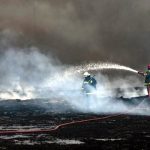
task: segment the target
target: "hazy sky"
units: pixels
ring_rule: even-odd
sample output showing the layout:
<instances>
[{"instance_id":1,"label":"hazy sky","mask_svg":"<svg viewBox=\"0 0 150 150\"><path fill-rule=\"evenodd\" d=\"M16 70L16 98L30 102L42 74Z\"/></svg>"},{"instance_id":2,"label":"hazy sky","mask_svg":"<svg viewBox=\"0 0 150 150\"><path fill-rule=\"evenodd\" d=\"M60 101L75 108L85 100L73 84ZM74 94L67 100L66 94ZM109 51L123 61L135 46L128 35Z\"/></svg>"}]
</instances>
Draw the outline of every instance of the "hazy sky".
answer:
<instances>
[{"instance_id":1,"label":"hazy sky","mask_svg":"<svg viewBox=\"0 0 150 150\"><path fill-rule=\"evenodd\" d=\"M45 53L50 53L59 58L63 63L76 64L87 61L109 61L126 65L136 68L144 68L150 61L149 57L150 53L150 0L0 0L0 46L1 52L12 46L15 47L24 47L35 46Z\"/></svg>"}]
</instances>

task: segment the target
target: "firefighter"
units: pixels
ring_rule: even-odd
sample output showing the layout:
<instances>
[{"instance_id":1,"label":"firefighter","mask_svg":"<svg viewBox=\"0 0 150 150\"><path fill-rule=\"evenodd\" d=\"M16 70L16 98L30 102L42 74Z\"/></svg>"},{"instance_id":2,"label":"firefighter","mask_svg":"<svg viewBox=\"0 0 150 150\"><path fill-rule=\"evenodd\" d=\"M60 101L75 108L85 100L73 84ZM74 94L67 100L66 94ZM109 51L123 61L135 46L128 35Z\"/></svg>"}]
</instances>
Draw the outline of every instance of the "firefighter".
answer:
<instances>
[{"instance_id":1,"label":"firefighter","mask_svg":"<svg viewBox=\"0 0 150 150\"><path fill-rule=\"evenodd\" d=\"M150 63L147 67L147 68L146 72L142 72L140 71L137 73L143 76L145 76L145 86L147 86L148 97L150 97Z\"/></svg>"},{"instance_id":2,"label":"firefighter","mask_svg":"<svg viewBox=\"0 0 150 150\"><path fill-rule=\"evenodd\" d=\"M96 86L97 82L94 77L92 77L90 73L86 72L84 74L84 80L82 85L82 89L84 93L89 94L96 90Z\"/></svg>"}]
</instances>

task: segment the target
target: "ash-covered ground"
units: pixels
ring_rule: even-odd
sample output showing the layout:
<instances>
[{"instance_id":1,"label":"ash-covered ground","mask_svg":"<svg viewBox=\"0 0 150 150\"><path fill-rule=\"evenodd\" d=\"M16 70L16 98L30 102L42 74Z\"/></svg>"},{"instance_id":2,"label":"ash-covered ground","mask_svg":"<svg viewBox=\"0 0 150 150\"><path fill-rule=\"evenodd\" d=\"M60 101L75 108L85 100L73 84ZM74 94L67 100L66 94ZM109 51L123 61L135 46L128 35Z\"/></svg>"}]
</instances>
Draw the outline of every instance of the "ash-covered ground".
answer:
<instances>
[{"instance_id":1,"label":"ash-covered ground","mask_svg":"<svg viewBox=\"0 0 150 150\"><path fill-rule=\"evenodd\" d=\"M140 97L131 99L119 98L115 101L120 101L129 107L137 109L138 107L138 116L134 110L132 114L131 112L123 113L119 116L106 119L69 125L64 127L62 127L55 131L45 133L35 134L20 134L0 135L0 149L63 149L101 149L125 149L149 149L150 145L150 116L149 118L150 110L149 111L150 103L148 97ZM73 121L98 117L110 116L112 114L99 113L101 114L80 112L75 109L68 103L64 101L59 101L55 102L48 99L34 99L22 101L18 99L16 100L5 100L0 101L0 131L13 130L29 130L50 129L60 124ZM143 108L141 104L145 104L149 107Z\"/></svg>"}]
</instances>

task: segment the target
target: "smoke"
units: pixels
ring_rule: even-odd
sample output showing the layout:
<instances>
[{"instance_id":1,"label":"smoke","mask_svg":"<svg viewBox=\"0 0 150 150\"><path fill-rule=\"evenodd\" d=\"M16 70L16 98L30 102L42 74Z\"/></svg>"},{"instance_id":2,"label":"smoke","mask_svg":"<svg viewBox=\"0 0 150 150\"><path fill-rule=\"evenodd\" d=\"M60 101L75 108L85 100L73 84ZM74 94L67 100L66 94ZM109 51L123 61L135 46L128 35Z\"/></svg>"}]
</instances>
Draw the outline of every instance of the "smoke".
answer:
<instances>
[{"instance_id":1,"label":"smoke","mask_svg":"<svg viewBox=\"0 0 150 150\"><path fill-rule=\"evenodd\" d=\"M32 92L37 88L42 87L44 80L49 77L49 75L53 73L55 74L56 69L59 70L59 67L57 68L58 61L53 62L52 58L50 59L44 55L40 53L39 53L37 48L32 47L31 49L30 47L30 51L26 51L26 49L18 51L19 50L11 48L7 50L1 55L0 64L0 89L3 91L8 91L10 94L10 98L13 98L14 94L16 95L21 93L21 95L25 98L32 98ZM55 62L55 69L53 66Z\"/></svg>"},{"instance_id":2,"label":"smoke","mask_svg":"<svg viewBox=\"0 0 150 150\"><path fill-rule=\"evenodd\" d=\"M115 77L114 75L108 76L100 71L107 69L113 69L117 72L124 70L136 73L136 70L130 68L142 69L145 64L149 63L149 8L150 2L146 0L142 1L138 0L118 0L114 1L106 0L75 0L48 0L31 0L33 1L19 0L7 1L1 0L0 3L0 99L19 99L48 98L57 101L66 101L70 104L77 110L87 112L104 113L126 112L131 108L120 102L116 102L115 98L117 94L115 91L116 88L122 91L119 96L128 97L132 97L141 96L146 94L145 90L139 91L134 88L143 85L142 80L139 80L135 75ZM89 71L96 76L98 83L95 100L90 95L88 98L82 95L81 87L83 81L82 72ZM109 62L115 62L117 64L107 63ZM124 66L118 64L124 64Z\"/></svg>"},{"instance_id":3,"label":"smoke","mask_svg":"<svg viewBox=\"0 0 150 150\"><path fill-rule=\"evenodd\" d=\"M130 107L122 102L116 100L115 88L125 88L122 92L122 96L126 96L130 97L135 96L141 96L145 93L139 93L133 88L132 93L130 88L128 91L128 88L131 87L131 82L134 82L134 86L140 85L140 81L134 77L129 77L122 79L122 78L114 80L110 80L107 76L103 75L99 70L104 69L114 69L114 66L119 67L119 69L123 69L136 72L130 68L123 66L115 64L95 63L97 67L96 78L98 82L97 89L94 94L94 99L92 95L87 96L83 94L81 89L83 80L82 72L88 70L92 72L93 68L91 64L75 66L62 64L59 60L54 57L53 56L49 57L41 53L40 50L34 47L31 47L30 50L23 49L19 50L14 48L10 48L5 51L1 56L0 63L0 99L20 99L24 100L29 99L33 99L42 98L40 99L46 98L56 103L62 101L69 103L74 109L81 112L104 113L118 113L120 112L125 113L129 111ZM85 66L85 68L82 67Z\"/></svg>"},{"instance_id":4,"label":"smoke","mask_svg":"<svg viewBox=\"0 0 150 150\"><path fill-rule=\"evenodd\" d=\"M107 0L93 0L95 1L87 0L60 0L31 0L33 1L19 0L8 1L0 0L0 28L1 32L8 30L12 33L15 33L14 36L18 36L17 40L10 39L9 43L16 46L27 47L34 44L36 47L40 47L41 51L47 54L52 53L58 57L63 63L72 64L81 63L87 61L94 61L96 62L100 60L104 62L115 62L120 64L124 64L131 67L141 69L149 62L149 27L150 23L149 18L150 2L147 0L121 0L123 1L117 0L113 1ZM7 44L3 43L6 46L7 48Z\"/></svg>"}]
</instances>

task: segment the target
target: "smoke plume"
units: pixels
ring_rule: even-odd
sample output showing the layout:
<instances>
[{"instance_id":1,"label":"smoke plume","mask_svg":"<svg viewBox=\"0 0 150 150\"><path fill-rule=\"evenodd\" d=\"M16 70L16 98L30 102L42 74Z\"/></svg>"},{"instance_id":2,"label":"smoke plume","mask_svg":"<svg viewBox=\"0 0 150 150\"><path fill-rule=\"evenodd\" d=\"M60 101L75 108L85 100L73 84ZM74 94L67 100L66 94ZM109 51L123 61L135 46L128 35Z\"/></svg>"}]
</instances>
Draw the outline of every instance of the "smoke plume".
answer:
<instances>
[{"instance_id":1,"label":"smoke plume","mask_svg":"<svg viewBox=\"0 0 150 150\"><path fill-rule=\"evenodd\" d=\"M149 29L150 23L149 18L150 2L147 0L121 0L123 1L117 0L113 1L107 0L75 0L77 1L71 0L34 0L30 1L22 0L16 0L10 1L0 0L0 26L1 34L6 35L9 42L12 46L27 47L33 45L40 48L43 53L56 55L63 63L72 64L80 63L90 61L114 62L142 70L149 62ZM9 46L3 41L3 47ZM10 41L10 36L15 36L17 39L12 38Z\"/></svg>"},{"instance_id":2,"label":"smoke plume","mask_svg":"<svg viewBox=\"0 0 150 150\"><path fill-rule=\"evenodd\" d=\"M30 1L24 0L0 0L0 91L0 99L14 99L18 98L22 99L41 98L48 98L67 101L78 110L88 112L118 112L122 111L126 112L129 108L120 102L115 103L110 99L101 97L115 97L113 88L126 88L122 92L123 97L132 97L145 95L145 90L141 93L137 92L133 87L143 85L143 80L138 78L136 74L132 73L124 77L124 72L120 74L116 69L117 77L111 71L110 75L104 74L96 69L92 69L93 67L101 69L102 65L100 62L113 62L131 67L137 70L143 70L145 65L149 63L149 29L150 23L149 19L150 3L148 0L117 0L113 1L107 0L59 0L34 0ZM81 71L90 70L92 74L96 74L98 85L96 94L98 98L94 101L90 99L87 102L81 93L81 88L83 79ZM133 89L128 90L129 87ZM93 62L92 64L88 62Z\"/></svg>"}]
</instances>

